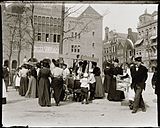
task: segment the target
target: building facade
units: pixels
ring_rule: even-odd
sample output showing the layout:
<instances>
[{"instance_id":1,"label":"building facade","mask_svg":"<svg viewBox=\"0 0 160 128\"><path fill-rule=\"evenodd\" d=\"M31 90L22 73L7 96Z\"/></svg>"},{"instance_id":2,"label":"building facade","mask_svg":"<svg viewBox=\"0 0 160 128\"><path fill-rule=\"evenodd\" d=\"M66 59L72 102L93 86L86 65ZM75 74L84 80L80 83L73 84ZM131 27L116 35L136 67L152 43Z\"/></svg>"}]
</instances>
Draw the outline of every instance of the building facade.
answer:
<instances>
[{"instance_id":1,"label":"building facade","mask_svg":"<svg viewBox=\"0 0 160 128\"><path fill-rule=\"evenodd\" d=\"M55 4L51 5L39 4L35 4L34 7L34 15L33 22L35 31L34 50L34 58L36 58L40 60L46 57L53 58L57 59L59 56L59 44L61 36L60 34L61 14L61 5ZM13 32L10 35L9 31L14 31L13 26L16 26L17 18L18 15L22 17L21 20L21 27L24 25L29 26L24 31L26 32L20 32L24 34L23 39L21 37L22 45L23 43L23 48L21 49L20 58L20 63L22 63L25 56L29 59L31 56L31 46L29 42L31 42L31 40L30 36L32 36L31 28L30 19L27 19L29 15L26 14L25 11L20 10L20 7L25 6L25 9L29 6L25 5L18 5L14 4L7 7L7 8L3 14L4 14L3 19L4 23L3 36L3 59L8 59L8 55L10 51L8 47L10 43L9 43L12 39L11 40L12 35L14 39L12 54L12 60L17 60L18 52L18 48L17 43L20 37L17 37L19 28L15 29L16 34L12 34ZM28 24L22 24L22 22L28 22ZM12 28L7 26L9 25L13 27ZM28 33L27 31L28 28Z\"/></svg>"},{"instance_id":2,"label":"building facade","mask_svg":"<svg viewBox=\"0 0 160 128\"><path fill-rule=\"evenodd\" d=\"M63 51L64 57L64 61L69 65L73 65L73 61L75 60L77 55L80 55L80 57L84 56L89 58L97 59L98 65L98 66L102 67L102 23L103 17L90 6L89 6L77 17L68 17L65 22L65 31L67 31L64 36L65 39L63 45L64 43Z\"/></svg>"},{"instance_id":3,"label":"building facade","mask_svg":"<svg viewBox=\"0 0 160 128\"><path fill-rule=\"evenodd\" d=\"M110 32L108 27L106 27L105 30L105 38L103 42L104 47L103 50L103 62L108 61L115 60L113 59L118 58L120 63L123 64L127 62L128 63L130 63L131 62L135 52L134 47L134 43L136 42L137 38L137 34L136 32L132 32L132 30L130 27L128 30L128 34L120 33L118 33L112 30Z\"/></svg>"},{"instance_id":4,"label":"building facade","mask_svg":"<svg viewBox=\"0 0 160 128\"><path fill-rule=\"evenodd\" d=\"M138 39L135 45L135 56L142 56L143 61L146 66L152 70L157 64L157 25L158 27L157 21L157 17L158 13L159 12L155 11L151 14L147 13L147 10L145 10L144 14L140 15L139 18L139 22L137 27L138 35Z\"/></svg>"},{"instance_id":5,"label":"building facade","mask_svg":"<svg viewBox=\"0 0 160 128\"><path fill-rule=\"evenodd\" d=\"M58 4L50 4L52 5L44 4L35 4L34 7L34 17L33 21L34 21L35 34L34 57L38 59L38 60L42 60L43 58L47 57L51 59L58 59L60 56L64 58L64 61L70 66L74 65L73 64L73 60L77 58L76 57L77 55L89 57L94 59L97 58L98 62L98 66L100 66L101 68L102 62L102 16L98 13L90 6L79 16L77 17L66 17L65 21L64 22L64 28L63 51L63 55L59 55L59 46L61 35L60 36L61 28L61 14L62 6ZM11 35L7 35L7 27L4 27L3 33L4 37L3 46L3 59L8 59L7 52L9 53L9 48L8 51L6 45L9 46L9 43ZM24 49L22 49L21 54L21 64L23 60L25 56L29 59L31 56L31 46L27 43L26 43L29 39L29 35L26 34L25 39L24 41L25 45ZM16 15L20 10L17 6L17 5L12 6L10 5L4 14L4 21L9 20L5 18L9 14ZM13 48L12 60L17 60L17 56L18 52L16 48L17 47ZM13 11L17 9L17 12ZM29 24L29 25L31 29L31 25ZM13 23L12 21L12 25L14 25Z\"/></svg>"}]
</instances>

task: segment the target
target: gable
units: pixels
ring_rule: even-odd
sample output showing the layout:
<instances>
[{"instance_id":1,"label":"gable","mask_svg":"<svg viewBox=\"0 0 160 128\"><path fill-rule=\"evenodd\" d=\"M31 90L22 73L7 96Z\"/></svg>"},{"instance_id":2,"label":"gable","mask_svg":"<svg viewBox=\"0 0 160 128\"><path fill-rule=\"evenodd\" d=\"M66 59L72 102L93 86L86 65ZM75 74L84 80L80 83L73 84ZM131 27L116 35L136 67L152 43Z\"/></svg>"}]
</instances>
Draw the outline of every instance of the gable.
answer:
<instances>
[{"instance_id":1,"label":"gable","mask_svg":"<svg viewBox=\"0 0 160 128\"><path fill-rule=\"evenodd\" d=\"M102 17L97 11L90 6L89 5L83 13L82 11L82 14L78 17Z\"/></svg>"}]
</instances>

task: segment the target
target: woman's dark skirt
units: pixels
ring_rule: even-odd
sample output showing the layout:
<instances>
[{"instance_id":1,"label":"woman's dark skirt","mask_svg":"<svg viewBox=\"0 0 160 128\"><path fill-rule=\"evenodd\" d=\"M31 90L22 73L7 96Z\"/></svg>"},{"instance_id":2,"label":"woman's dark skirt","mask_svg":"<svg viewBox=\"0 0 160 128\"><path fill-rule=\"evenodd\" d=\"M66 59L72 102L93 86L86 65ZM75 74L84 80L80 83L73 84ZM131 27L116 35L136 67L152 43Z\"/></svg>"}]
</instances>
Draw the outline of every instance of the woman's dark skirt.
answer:
<instances>
[{"instance_id":1,"label":"woman's dark skirt","mask_svg":"<svg viewBox=\"0 0 160 128\"><path fill-rule=\"evenodd\" d=\"M117 90L116 89L116 79L114 78L111 79L111 84L110 84L107 98L109 101L121 101L125 98L124 93L123 91Z\"/></svg>"},{"instance_id":2,"label":"woman's dark skirt","mask_svg":"<svg viewBox=\"0 0 160 128\"><path fill-rule=\"evenodd\" d=\"M63 87L63 79L61 78L53 78L52 83L52 87L54 92L53 96L55 100L56 104L57 105L58 105L61 99Z\"/></svg>"},{"instance_id":3,"label":"woman's dark skirt","mask_svg":"<svg viewBox=\"0 0 160 128\"><path fill-rule=\"evenodd\" d=\"M108 93L110 84L111 82L111 76L107 75L105 75L104 82L103 84L105 92Z\"/></svg>"},{"instance_id":4,"label":"woman's dark skirt","mask_svg":"<svg viewBox=\"0 0 160 128\"><path fill-rule=\"evenodd\" d=\"M28 77L21 77L20 82L19 95L24 96L25 96L26 93L28 89L28 84L29 80Z\"/></svg>"},{"instance_id":5,"label":"woman's dark skirt","mask_svg":"<svg viewBox=\"0 0 160 128\"><path fill-rule=\"evenodd\" d=\"M40 78L38 86L38 98L39 96L38 102L40 106L50 106L51 104L50 88L50 83L48 78Z\"/></svg>"}]
</instances>

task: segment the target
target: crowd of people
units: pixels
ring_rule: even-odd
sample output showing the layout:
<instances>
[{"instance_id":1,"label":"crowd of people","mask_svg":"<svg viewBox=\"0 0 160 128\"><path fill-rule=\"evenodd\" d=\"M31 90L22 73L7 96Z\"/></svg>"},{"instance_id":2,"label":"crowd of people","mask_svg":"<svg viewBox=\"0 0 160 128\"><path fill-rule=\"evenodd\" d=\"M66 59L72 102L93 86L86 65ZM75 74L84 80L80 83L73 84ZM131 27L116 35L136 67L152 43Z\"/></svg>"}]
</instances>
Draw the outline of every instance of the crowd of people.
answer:
<instances>
[{"instance_id":1,"label":"crowd of people","mask_svg":"<svg viewBox=\"0 0 160 128\"><path fill-rule=\"evenodd\" d=\"M87 104L91 103L95 99L104 98L106 93L108 94L106 98L110 101L121 101L126 98L130 99L129 100L129 106L132 111L132 113L136 113L140 107L144 113L146 109L142 96L142 93L145 89L146 81L148 76L147 74L148 70L143 64L141 57L137 57L134 62L130 63L131 64L126 63L126 67L125 68L120 65L118 59L116 59L111 62L108 61L105 65L103 70L104 72L104 80L102 83L102 78L101 69L98 67L96 62L92 62L92 67L87 67L88 61L78 61L74 63L73 67L69 69L65 63L61 64L59 60L51 59L53 60L47 59L43 59L42 61L38 62L34 65L30 65L25 63L20 67L17 68L15 77L15 87L21 97L22 96L34 98L38 98L38 102L40 106L44 107L46 106L51 107L51 98L53 97L55 101L56 106L59 106L60 101L63 101L65 96L65 92L70 84L68 79L71 78L79 80L80 86L80 100L82 104ZM8 83L8 78L6 77L8 73L4 64L3 76L7 91ZM118 85L123 86L126 90L127 96L124 92L124 90L118 89ZM153 83L155 86L155 83L152 79ZM133 94L131 97L131 91ZM153 78L155 79L156 74Z\"/></svg>"}]
</instances>

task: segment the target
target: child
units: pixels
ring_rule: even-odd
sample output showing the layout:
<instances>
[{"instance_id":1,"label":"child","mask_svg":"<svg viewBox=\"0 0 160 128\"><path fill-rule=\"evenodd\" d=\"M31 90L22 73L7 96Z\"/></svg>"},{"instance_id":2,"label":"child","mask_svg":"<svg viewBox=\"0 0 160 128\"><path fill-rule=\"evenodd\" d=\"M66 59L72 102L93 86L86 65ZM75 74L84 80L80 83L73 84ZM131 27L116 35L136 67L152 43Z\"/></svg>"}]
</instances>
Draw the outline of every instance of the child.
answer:
<instances>
[{"instance_id":1,"label":"child","mask_svg":"<svg viewBox=\"0 0 160 128\"><path fill-rule=\"evenodd\" d=\"M86 73L84 73L83 77L80 81L81 85L80 84L81 88L81 94L82 100L82 104L84 104L84 99L86 99L86 104L90 103L88 101L89 84L88 74Z\"/></svg>"},{"instance_id":2,"label":"child","mask_svg":"<svg viewBox=\"0 0 160 128\"><path fill-rule=\"evenodd\" d=\"M93 69L90 69L89 72L89 78L90 92L90 96L89 100L91 103L94 98L95 91L96 81L93 73Z\"/></svg>"},{"instance_id":3,"label":"child","mask_svg":"<svg viewBox=\"0 0 160 128\"><path fill-rule=\"evenodd\" d=\"M15 81L15 85L16 91L19 90L20 84L20 78L21 80L20 73L21 67L18 67L16 76Z\"/></svg>"}]
</instances>

